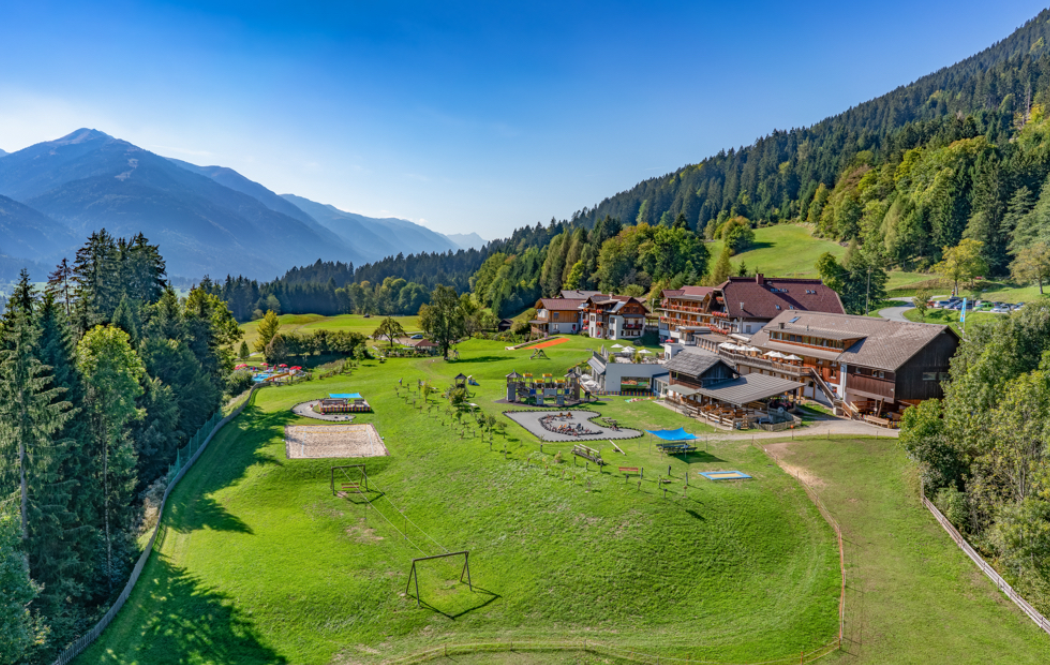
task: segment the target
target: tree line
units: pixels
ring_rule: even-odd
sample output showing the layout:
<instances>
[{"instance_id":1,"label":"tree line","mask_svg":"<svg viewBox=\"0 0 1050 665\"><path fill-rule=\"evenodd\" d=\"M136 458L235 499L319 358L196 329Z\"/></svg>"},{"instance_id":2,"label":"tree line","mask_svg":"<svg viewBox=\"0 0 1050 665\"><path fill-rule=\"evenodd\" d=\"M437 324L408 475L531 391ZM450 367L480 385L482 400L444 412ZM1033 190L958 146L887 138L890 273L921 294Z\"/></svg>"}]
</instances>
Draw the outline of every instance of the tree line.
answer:
<instances>
[{"instance_id":1,"label":"tree line","mask_svg":"<svg viewBox=\"0 0 1050 665\"><path fill-rule=\"evenodd\" d=\"M0 581L0 645L4 662L46 663L97 620L122 586L136 555L143 494L155 482L163 482L177 451L222 405L233 363L232 344L242 336L228 308L219 298L198 287L181 299L167 282L163 257L144 237L112 238L105 230L92 234L73 262L63 261L51 275L45 291L38 291L23 271L0 322Z\"/></svg>"}]
</instances>

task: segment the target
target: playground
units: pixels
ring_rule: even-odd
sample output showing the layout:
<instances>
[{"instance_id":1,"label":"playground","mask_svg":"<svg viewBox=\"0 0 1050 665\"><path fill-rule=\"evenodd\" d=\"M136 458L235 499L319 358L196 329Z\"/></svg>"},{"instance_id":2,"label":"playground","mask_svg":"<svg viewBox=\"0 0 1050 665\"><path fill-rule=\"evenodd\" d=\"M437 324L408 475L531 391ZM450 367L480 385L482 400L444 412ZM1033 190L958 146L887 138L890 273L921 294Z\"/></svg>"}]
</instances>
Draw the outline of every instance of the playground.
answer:
<instances>
[{"instance_id":1,"label":"playground","mask_svg":"<svg viewBox=\"0 0 1050 665\"><path fill-rule=\"evenodd\" d=\"M375 426L371 424L354 425L286 426L284 431L286 458L291 459L350 458L388 456L389 454Z\"/></svg>"},{"instance_id":2,"label":"playground","mask_svg":"<svg viewBox=\"0 0 1050 665\"><path fill-rule=\"evenodd\" d=\"M642 432L632 429L601 426L592 421L602 415L592 411L570 410L572 411L508 411L503 414L520 425L541 440L553 442L571 442L601 439L629 439L639 437Z\"/></svg>"}]
</instances>

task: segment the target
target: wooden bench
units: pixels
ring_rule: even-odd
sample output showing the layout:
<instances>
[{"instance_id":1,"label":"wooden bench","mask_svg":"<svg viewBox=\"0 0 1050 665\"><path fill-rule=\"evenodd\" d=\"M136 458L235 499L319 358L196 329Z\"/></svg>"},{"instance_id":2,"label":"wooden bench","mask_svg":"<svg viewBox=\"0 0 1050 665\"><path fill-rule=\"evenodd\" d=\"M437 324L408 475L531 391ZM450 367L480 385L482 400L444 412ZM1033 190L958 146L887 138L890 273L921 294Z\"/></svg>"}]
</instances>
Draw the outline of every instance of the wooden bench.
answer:
<instances>
[{"instance_id":1,"label":"wooden bench","mask_svg":"<svg viewBox=\"0 0 1050 665\"><path fill-rule=\"evenodd\" d=\"M624 475L626 483L628 476L632 474L642 476L642 470L638 467L618 467L618 471Z\"/></svg>"},{"instance_id":2,"label":"wooden bench","mask_svg":"<svg viewBox=\"0 0 1050 665\"><path fill-rule=\"evenodd\" d=\"M342 483L340 487L343 491L349 490L358 493L363 493L363 492L359 483Z\"/></svg>"}]
</instances>

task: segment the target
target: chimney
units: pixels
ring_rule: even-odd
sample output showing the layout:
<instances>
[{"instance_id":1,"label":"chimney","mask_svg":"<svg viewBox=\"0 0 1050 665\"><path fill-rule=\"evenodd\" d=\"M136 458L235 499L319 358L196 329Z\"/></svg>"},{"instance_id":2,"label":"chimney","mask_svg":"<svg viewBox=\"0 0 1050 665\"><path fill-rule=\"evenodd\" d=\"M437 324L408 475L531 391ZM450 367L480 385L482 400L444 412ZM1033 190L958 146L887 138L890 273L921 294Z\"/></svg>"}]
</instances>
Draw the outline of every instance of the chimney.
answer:
<instances>
[{"instance_id":1,"label":"chimney","mask_svg":"<svg viewBox=\"0 0 1050 665\"><path fill-rule=\"evenodd\" d=\"M785 322L779 322L779 327L780 329L784 329L785 324L783 323Z\"/></svg>"},{"instance_id":2,"label":"chimney","mask_svg":"<svg viewBox=\"0 0 1050 665\"><path fill-rule=\"evenodd\" d=\"M756 283L760 285L764 284L764 278L763 274L757 273L756 272L755 279Z\"/></svg>"}]
</instances>

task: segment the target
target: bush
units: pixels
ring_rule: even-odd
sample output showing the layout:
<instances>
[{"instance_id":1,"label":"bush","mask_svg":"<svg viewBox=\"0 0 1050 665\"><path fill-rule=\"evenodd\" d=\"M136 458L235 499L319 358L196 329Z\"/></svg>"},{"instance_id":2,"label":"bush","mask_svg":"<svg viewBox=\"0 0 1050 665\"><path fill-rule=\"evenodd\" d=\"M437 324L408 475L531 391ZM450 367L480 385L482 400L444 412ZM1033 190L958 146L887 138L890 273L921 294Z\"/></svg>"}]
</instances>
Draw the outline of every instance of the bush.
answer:
<instances>
[{"instance_id":1,"label":"bush","mask_svg":"<svg viewBox=\"0 0 1050 665\"><path fill-rule=\"evenodd\" d=\"M253 384L252 375L249 371L243 370L232 372L228 377L225 390L226 394L232 397L238 395L251 388Z\"/></svg>"},{"instance_id":2,"label":"bush","mask_svg":"<svg viewBox=\"0 0 1050 665\"><path fill-rule=\"evenodd\" d=\"M968 498L966 494L953 487L939 489L934 498L933 502L944 515L960 532L964 532L969 516Z\"/></svg>"}]
</instances>

